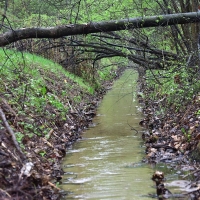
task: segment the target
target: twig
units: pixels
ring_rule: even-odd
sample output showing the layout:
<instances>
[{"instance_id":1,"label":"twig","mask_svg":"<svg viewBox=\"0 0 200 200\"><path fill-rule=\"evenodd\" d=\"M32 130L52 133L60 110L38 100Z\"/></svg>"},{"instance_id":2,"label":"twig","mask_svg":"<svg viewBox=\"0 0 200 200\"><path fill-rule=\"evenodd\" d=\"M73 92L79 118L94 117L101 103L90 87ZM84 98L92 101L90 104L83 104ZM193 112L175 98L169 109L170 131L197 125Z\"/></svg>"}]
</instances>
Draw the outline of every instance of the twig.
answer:
<instances>
[{"instance_id":1,"label":"twig","mask_svg":"<svg viewBox=\"0 0 200 200\"><path fill-rule=\"evenodd\" d=\"M193 106L189 106L189 107L186 111L183 116L179 122L180 124L182 121L191 109L192 107Z\"/></svg>"},{"instance_id":2,"label":"twig","mask_svg":"<svg viewBox=\"0 0 200 200\"><path fill-rule=\"evenodd\" d=\"M186 177L194 174L200 171L200 169L198 169L182 177L185 178L186 178Z\"/></svg>"},{"instance_id":3,"label":"twig","mask_svg":"<svg viewBox=\"0 0 200 200\"><path fill-rule=\"evenodd\" d=\"M26 158L23 152L22 152L20 147L16 139L15 134L11 128L10 127L7 121L4 113L0 107L0 116L7 130L11 136L13 142L16 148L21 155L22 159L25 160L26 160Z\"/></svg>"},{"instance_id":4,"label":"twig","mask_svg":"<svg viewBox=\"0 0 200 200\"><path fill-rule=\"evenodd\" d=\"M67 101L69 106L72 112L73 111L74 111L78 113L78 111L73 107L72 106L69 101L68 99Z\"/></svg>"},{"instance_id":5,"label":"twig","mask_svg":"<svg viewBox=\"0 0 200 200\"><path fill-rule=\"evenodd\" d=\"M5 194L10 198L12 197L4 190L0 188L0 191Z\"/></svg>"},{"instance_id":6,"label":"twig","mask_svg":"<svg viewBox=\"0 0 200 200\"><path fill-rule=\"evenodd\" d=\"M1 146L6 149L10 156L12 157L17 161L19 161L19 158L15 155L13 155L15 154L11 152L8 148L4 142L3 143L2 141Z\"/></svg>"},{"instance_id":7,"label":"twig","mask_svg":"<svg viewBox=\"0 0 200 200\"><path fill-rule=\"evenodd\" d=\"M18 117L16 113L12 108L7 102L5 99L1 98L1 100L9 110L17 119Z\"/></svg>"},{"instance_id":8,"label":"twig","mask_svg":"<svg viewBox=\"0 0 200 200\"><path fill-rule=\"evenodd\" d=\"M54 129L51 129L45 137L47 140L49 139L54 131Z\"/></svg>"},{"instance_id":9,"label":"twig","mask_svg":"<svg viewBox=\"0 0 200 200\"><path fill-rule=\"evenodd\" d=\"M127 124L129 125L129 128L130 126L132 131L133 129L136 133L137 134L138 134L138 130L137 130L131 126L128 122L127 120Z\"/></svg>"},{"instance_id":10,"label":"twig","mask_svg":"<svg viewBox=\"0 0 200 200\"><path fill-rule=\"evenodd\" d=\"M54 184L49 181L48 180L48 184L59 191L62 189L59 188Z\"/></svg>"},{"instance_id":11,"label":"twig","mask_svg":"<svg viewBox=\"0 0 200 200\"><path fill-rule=\"evenodd\" d=\"M9 155L6 153L0 150L0 155L3 155L8 157Z\"/></svg>"},{"instance_id":12,"label":"twig","mask_svg":"<svg viewBox=\"0 0 200 200\"><path fill-rule=\"evenodd\" d=\"M19 192L23 194L29 198L31 200L34 198L29 194L25 192L21 189L23 187L20 188L14 188L8 189L5 191L10 192Z\"/></svg>"},{"instance_id":13,"label":"twig","mask_svg":"<svg viewBox=\"0 0 200 200\"><path fill-rule=\"evenodd\" d=\"M54 148L53 145L44 138L42 138L42 139L49 147Z\"/></svg>"}]
</instances>

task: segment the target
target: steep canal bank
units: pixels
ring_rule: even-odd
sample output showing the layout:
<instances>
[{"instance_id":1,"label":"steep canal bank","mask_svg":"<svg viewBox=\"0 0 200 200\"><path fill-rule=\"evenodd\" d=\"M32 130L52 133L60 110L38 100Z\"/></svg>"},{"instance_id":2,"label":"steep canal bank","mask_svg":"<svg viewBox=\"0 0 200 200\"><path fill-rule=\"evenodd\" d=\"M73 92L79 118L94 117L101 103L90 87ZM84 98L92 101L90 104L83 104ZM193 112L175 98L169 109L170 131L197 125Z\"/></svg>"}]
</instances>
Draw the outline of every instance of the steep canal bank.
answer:
<instances>
[{"instance_id":1,"label":"steep canal bank","mask_svg":"<svg viewBox=\"0 0 200 200\"><path fill-rule=\"evenodd\" d=\"M97 116L93 119L93 123L89 129L84 132L81 139L68 149L63 164L63 168L65 172L63 179L62 189L66 191L67 195L64 199L90 199L94 200L105 199L132 199L149 200L156 197L156 190L155 185L151 180L153 173L157 170L162 171L165 175L168 189L174 194L178 194L178 196L167 196L171 199L182 196L182 199L187 199L187 197L179 195L184 193L186 187L190 182L185 179L186 174L180 173L179 169L174 170L175 165L166 163L147 163L142 161L147 157L145 153L146 147L142 138L142 134L149 132L139 126L139 122L143 117L139 103L137 101L137 73L132 70L126 70L124 74L114 83L112 90L108 91L97 110Z\"/></svg>"},{"instance_id":2,"label":"steep canal bank","mask_svg":"<svg viewBox=\"0 0 200 200\"><path fill-rule=\"evenodd\" d=\"M83 135L83 139L74 144L72 148L68 149L66 157L63 165L64 167L65 175L63 181L63 190L70 192L66 199L140 199L140 200L149 198L144 196L150 193L155 193L155 189L151 187L153 184L150 178L152 176L153 170L150 166L143 163L141 161L144 156L143 140L142 142L141 137L143 131L139 124L139 122L143 116L139 110L139 105L136 98L136 88L137 74L132 70L127 70L120 79L116 81L112 89L106 94L97 111L97 115L94 119L93 122L95 126L86 131ZM139 132L137 133L131 129L130 125Z\"/></svg>"},{"instance_id":3,"label":"steep canal bank","mask_svg":"<svg viewBox=\"0 0 200 200\"><path fill-rule=\"evenodd\" d=\"M20 200L29 199L33 199L42 200L47 199L56 200L61 198L61 195L59 186L62 181L63 171L61 167L62 160L66 153L66 147L70 145L80 138L81 133L89 124L96 113L96 108L111 83L110 78L107 82L104 78L104 83L98 82L102 86L95 90L97 85L90 84L84 80L68 72L61 66L51 61L35 55L23 52L1 49L1 58L2 62L7 64L1 69L1 84L0 111L0 199L6 199L11 200L16 199ZM111 79L114 78L109 74Z\"/></svg>"}]
</instances>

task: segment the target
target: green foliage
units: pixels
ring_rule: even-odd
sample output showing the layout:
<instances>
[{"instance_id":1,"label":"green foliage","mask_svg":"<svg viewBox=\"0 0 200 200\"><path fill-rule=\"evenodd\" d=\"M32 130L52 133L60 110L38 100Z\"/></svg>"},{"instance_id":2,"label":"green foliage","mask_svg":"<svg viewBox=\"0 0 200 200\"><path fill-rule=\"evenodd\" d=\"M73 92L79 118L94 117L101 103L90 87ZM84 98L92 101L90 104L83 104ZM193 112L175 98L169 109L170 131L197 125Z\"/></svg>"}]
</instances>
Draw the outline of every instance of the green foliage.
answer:
<instances>
[{"instance_id":1,"label":"green foliage","mask_svg":"<svg viewBox=\"0 0 200 200\"><path fill-rule=\"evenodd\" d=\"M15 133L16 139L20 145L22 142L23 137L24 139L24 134L21 133L21 132L17 132Z\"/></svg>"},{"instance_id":2,"label":"green foliage","mask_svg":"<svg viewBox=\"0 0 200 200\"><path fill-rule=\"evenodd\" d=\"M13 28L20 27L35 25L44 26L51 26L57 24L82 23L93 21L99 21L106 20L127 18L147 15L152 14L151 9L147 9L150 5L148 1L136 1L128 0L124 1L120 0L113 0L109 1L105 0L98 2L92 0L78 1L80 2L73 1L69 1L61 0L56 2L52 2L47 0L40 1L36 0L14 0L8 3L8 13L12 13L12 15L16 17L17 21L12 21ZM151 7L156 6L156 3L151 3ZM4 1L0 5L3 9L4 5Z\"/></svg>"},{"instance_id":3,"label":"green foliage","mask_svg":"<svg viewBox=\"0 0 200 200\"><path fill-rule=\"evenodd\" d=\"M196 113L196 115L200 116L200 111L199 109Z\"/></svg>"},{"instance_id":4,"label":"green foliage","mask_svg":"<svg viewBox=\"0 0 200 200\"><path fill-rule=\"evenodd\" d=\"M114 67L106 67L106 68L99 70L98 73L100 77L101 80L109 80L113 78L114 76L115 78L115 74L113 68Z\"/></svg>"},{"instance_id":5,"label":"green foliage","mask_svg":"<svg viewBox=\"0 0 200 200\"><path fill-rule=\"evenodd\" d=\"M2 61L5 61L6 67L3 65L0 66L0 71L3 71L2 75L5 75L11 78L15 77L18 81L21 77L27 76L26 77L29 78L28 76L32 76L37 79L31 79L31 85L34 89L36 85L40 85L45 88L44 81L40 75L40 67L37 67L41 65L43 70L52 72L59 76L59 73L62 74L71 79L79 85L89 91L93 92L90 85L89 85L82 79L68 72L64 69L60 65L55 63L52 61L39 56L34 55L29 53L22 53L8 50L7 49L5 53L0 47L0 57ZM14 71L18 73L9 73ZM24 86L20 86L23 88L21 88L23 91Z\"/></svg>"},{"instance_id":6,"label":"green foliage","mask_svg":"<svg viewBox=\"0 0 200 200\"><path fill-rule=\"evenodd\" d=\"M45 15L32 14L30 15L25 19L24 20L23 22L25 27L41 26L56 26L57 24L55 19L56 18L51 16Z\"/></svg>"},{"instance_id":7,"label":"green foliage","mask_svg":"<svg viewBox=\"0 0 200 200\"><path fill-rule=\"evenodd\" d=\"M170 70L164 70L160 71L160 70L147 71L147 79L148 87L153 89L150 95L152 99L157 100L158 100L165 97L166 99L165 103L166 101L165 107L168 108L172 106L178 111L180 109L184 109L185 105L187 105L193 98L195 94L197 94L200 89L200 81L198 78L198 74L195 74L195 72L191 72L186 69L188 68L182 67L178 69L176 67L172 68L172 66Z\"/></svg>"},{"instance_id":8,"label":"green foliage","mask_svg":"<svg viewBox=\"0 0 200 200\"><path fill-rule=\"evenodd\" d=\"M75 102L76 103L80 103L82 98L80 97L82 96L77 95L79 96L74 96L74 98L73 98Z\"/></svg>"},{"instance_id":9,"label":"green foliage","mask_svg":"<svg viewBox=\"0 0 200 200\"><path fill-rule=\"evenodd\" d=\"M29 136L30 137L34 136L32 135L35 134L39 136L42 136L42 129L39 129L37 125L34 121L29 121L25 122L27 121L21 121L23 122L18 122L18 126L19 124L23 129L25 134ZM21 139L24 137L24 133L23 136ZM24 115L27 113L23 113Z\"/></svg>"},{"instance_id":10,"label":"green foliage","mask_svg":"<svg viewBox=\"0 0 200 200\"><path fill-rule=\"evenodd\" d=\"M126 66L127 64L127 60L123 58L117 57L113 57L115 58L109 58L111 59L106 58L102 59L101 62L101 68L98 69L98 76L99 76L101 81L110 80L114 77L116 76L115 71L117 70L119 63L120 63Z\"/></svg>"},{"instance_id":11,"label":"green foliage","mask_svg":"<svg viewBox=\"0 0 200 200\"><path fill-rule=\"evenodd\" d=\"M185 137L188 142L190 142L191 138L191 134L189 132L185 132L187 131L183 128L181 128L181 130Z\"/></svg>"},{"instance_id":12,"label":"green foliage","mask_svg":"<svg viewBox=\"0 0 200 200\"><path fill-rule=\"evenodd\" d=\"M24 138L24 134L20 132L17 132L15 133L16 139L22 149L25 149L25 147L22 142L23 138Z\"/></svg>"},{"instance_id":13,"label":"green foliage","mask_svg":"<svg viewBox=\"0 0 200 200\"><path fill-rule=\"evenodd\" d=\"M46 151L43 150L38 153L43 157L46 155Z\"/></svg>"},{"instance_id":14,"label":"green foliage","mask_svg":"<svg viewBox=\"0 0 200 200\"><path fill-rule=\"evenodd\" d=\"M138 13L138 9L135 9L133 3L133 1L129 0L123 1L119 0L111 1L104 1L98 2L98 7L96 2L92 0L88 0L84 1L81 1L80 10L79 17L80 15L80 22L95 21L107 20L114 19L121 19L123 18L140 16L142 14Z\"/></svg>"}]
</instances>

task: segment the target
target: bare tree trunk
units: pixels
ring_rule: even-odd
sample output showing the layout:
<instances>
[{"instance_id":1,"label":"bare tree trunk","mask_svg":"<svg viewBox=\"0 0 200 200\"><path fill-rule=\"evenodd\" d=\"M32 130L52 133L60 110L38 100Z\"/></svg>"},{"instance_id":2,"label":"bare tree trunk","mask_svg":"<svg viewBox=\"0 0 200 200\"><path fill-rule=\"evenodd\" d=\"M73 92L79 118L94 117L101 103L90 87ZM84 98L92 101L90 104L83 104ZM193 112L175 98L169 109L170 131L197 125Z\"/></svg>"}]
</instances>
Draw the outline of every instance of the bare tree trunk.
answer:
<instances>
[{"instance_id":1,"label":"bare tree trunk","mask_svg":"<svg viewBox=\"0 0 200 200\"><path fill-rule=\"evenodd\" d=\"M130 29L150 27L165 26L173 25L178 24L182 24L200 22L200 13L196 12L192 12L188 13L183 13L163 15L146 17L132 18L118 20L114 20L97 22L92 22L84 24L72 24L61 26L46 28L35 28L37 27L19 29L10 31L0 35L0 45L1 47L16 41L29 38L57 38L65 36L74 35L102 32L117 31Z\"/></svg>"}]
</instances>

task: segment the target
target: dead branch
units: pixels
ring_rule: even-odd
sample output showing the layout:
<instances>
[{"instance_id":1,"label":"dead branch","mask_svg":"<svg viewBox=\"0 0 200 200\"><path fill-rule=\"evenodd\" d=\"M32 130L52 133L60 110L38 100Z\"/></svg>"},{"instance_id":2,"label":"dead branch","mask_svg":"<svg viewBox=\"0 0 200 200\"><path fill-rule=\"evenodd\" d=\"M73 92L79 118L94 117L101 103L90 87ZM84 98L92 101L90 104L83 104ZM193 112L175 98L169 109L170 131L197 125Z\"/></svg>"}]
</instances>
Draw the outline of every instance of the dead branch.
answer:
<instances>
[{"instance_id":1,"label":"dead branch","mask_svg":"<svg viewBox=\"0 0 200 200\"><path fill-rule=\"evenodd\" d=\"M55 189L59 191L62 189L59 188L54 184L49 181L48 180L48 184L54 188Z\"/></svg>"},{"instance_id":2,"label":"dead branch","mask_svg":"<svg viewBox=\"0 0 200 200\"><path fill-rule=\"evenodd\" d=\"M26 157L22 151L16 139L15 134L11 128L10 127L7 121L4 113L0 107L0 116L7 130L11 136L13 142L16 148L21 155L21 156L24 162L25 159L26 161Z\"/></svg>"}]
</instances>

